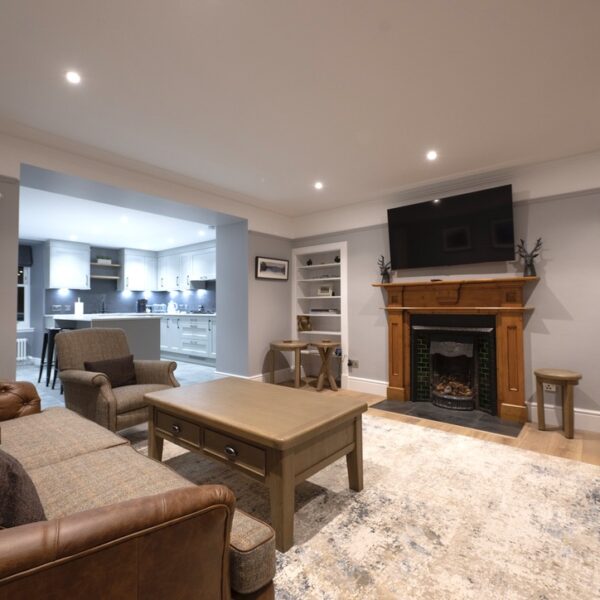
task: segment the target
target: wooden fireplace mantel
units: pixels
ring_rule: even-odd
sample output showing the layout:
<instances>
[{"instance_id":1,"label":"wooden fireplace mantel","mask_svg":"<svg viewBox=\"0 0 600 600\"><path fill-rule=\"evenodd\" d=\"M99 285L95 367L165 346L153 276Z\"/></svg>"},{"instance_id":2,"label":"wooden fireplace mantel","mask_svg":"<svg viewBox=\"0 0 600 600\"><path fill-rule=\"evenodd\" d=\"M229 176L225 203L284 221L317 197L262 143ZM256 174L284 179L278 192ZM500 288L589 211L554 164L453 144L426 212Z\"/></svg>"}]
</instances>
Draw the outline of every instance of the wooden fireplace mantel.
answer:
<instances>
[{"instance_id":1,"label":"wooden fireplace mantel","mask_svg":"<svg viewBox=\"0 0 600 600\"><path fill-rule=\"evenodd\" d=\"M524 313L533 309L524 305L523 289L526 284L537 281L538 277L500 277L493 278L429 281L403 281L372 285L384 289L387 295L385 308L388 320L389 399L406 400L411 398L410 331L411 314L489 314L496 316L496 359L498 415L504 419L524 422L527 418L524 388L523 325Z\"/></svg>"}]
</instances>

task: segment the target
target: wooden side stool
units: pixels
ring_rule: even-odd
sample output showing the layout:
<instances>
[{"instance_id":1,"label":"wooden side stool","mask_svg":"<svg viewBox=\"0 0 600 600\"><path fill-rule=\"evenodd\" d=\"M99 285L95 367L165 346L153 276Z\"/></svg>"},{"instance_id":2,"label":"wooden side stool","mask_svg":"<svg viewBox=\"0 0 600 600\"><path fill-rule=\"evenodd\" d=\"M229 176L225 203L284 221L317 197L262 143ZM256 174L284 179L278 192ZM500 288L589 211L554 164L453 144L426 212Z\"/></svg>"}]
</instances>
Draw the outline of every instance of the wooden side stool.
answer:
<instances>
[{"instance_id":1,"label":"wooden side stool","mask_svg":"<svg viewBox=\"0 0 600 600\"><path fill-rule=\"evenodd\" d=\"M335 379L331 373L330 368L330 362L332 354L335 348L339 346L339 342L333 342L329 340L320 340L322 341L312 342L311 345L317 348L321 359L321 367L317 382L317 391L322 391L325 380L327 380L332 391L337 391L338 389Z\"/></svg>"},{"instance_id":2,"label":"wooden side stool","mask_svg":"<svg viewBox=\"0 0 600 600\"><path fill-rule=\"evenodd\" d=\"M536 378L538 422L538 430L545 430L544 393L543 384L548 383L554 384L560 386L562 391L561 395L563 408L563 428L565 433L565 437L571 439L574 437L574 414L573 389L582 377L580 373L567 370L557 369L539 369L534 371Z\"/></svg>"},{"instance_id":3,"label":"wooden side stool","mask_svg":"<svg viewBox=\"0 0 600 600\"><path fill-rule=\"evenodd\" d=\"M275 351L293 351L295 356L294 366L295 374L295 387L299 389L301 381L301 350L308 348L308 343L297 340L283 340L279 341L270 342L271 360L271 383L275 384Z\"/></svg>"}]
</instances>

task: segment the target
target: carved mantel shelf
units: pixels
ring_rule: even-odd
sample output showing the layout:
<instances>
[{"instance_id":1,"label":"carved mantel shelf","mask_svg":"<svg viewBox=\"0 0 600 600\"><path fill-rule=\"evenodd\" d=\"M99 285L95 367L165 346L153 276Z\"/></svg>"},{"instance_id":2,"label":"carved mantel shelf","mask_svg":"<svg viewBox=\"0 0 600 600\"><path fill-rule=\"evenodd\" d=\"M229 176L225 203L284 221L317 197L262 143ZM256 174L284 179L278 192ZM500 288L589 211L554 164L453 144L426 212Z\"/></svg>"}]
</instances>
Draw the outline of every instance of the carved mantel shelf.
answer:
<instances>
[{"instance_id":1,"label":"carved mantel shelf","mask_svg":"<svg viewBox=\"0 0 600 600\"><path fill-rule=\"evenodd\" d=\"M500 277L492 278L428 281L401 281L384 284L372 284L383 289L387 294L386 308L388 323L389 381L388 399L410 400L410 324L411 314L490 314L496 316L496 361L498 414L501 418L525 422L527 417L524 388L523 328L524 312L534 310L524 304L523 289L526 284L538 281L538 277Z\"/></svg>"}]
</instances>

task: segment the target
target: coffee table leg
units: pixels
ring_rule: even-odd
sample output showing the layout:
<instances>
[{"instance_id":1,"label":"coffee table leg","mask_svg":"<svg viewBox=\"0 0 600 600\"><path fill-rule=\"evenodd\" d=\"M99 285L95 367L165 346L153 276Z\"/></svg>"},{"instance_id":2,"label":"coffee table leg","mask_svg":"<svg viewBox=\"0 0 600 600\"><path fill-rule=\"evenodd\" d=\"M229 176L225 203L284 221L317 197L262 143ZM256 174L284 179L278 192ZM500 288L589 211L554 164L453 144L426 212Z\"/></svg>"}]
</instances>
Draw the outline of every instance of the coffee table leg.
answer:
<instances>
[{"instance_id":1,"label":"coffee table leg","mask_svg":"<svg viewBox=\"0 0 600 600\"><path fill-rule=\"evenodd\" d=\"M298 388L300 387L301 379L301 356L300 349L296 347L295 352L295 387Z\"/></svg>"},{"instance_id":2,"label":"coffee table leg","mask_svg":"<svg viewBox=\"0 0 600 600\"><path fill-rule=\"evenodd\" d=\"M162 461L164 439L158 435L157 435L154 424L154 418L153 411L150 410L148 425L148 453L149 457L159 461Z\"/></svg>"},{"instance_id":3,"label":"coffee table leg","mask_svg":"<svg viewBox=\"0 0 600 600\"><path fill-rule=\"evenodd\" d=\"M363 490L363 468L362 445L362 417L358 416L354 422L354 430L355 446L354 450L346 455L347 467L348 472L349 486L352 490L359 491Z\"/></svg>"},{"instance_id":4,"label":"coffee table leg","mask_svg":"<svg viewBox=\"0 0 600 600\"><path fill-rule=\"evenodd\" d=\"M273 452L272 461L269 477L269 484L272 525L276 533L276 546L279 551L286 552L293 544L294 511L295 507L295 482L293 468L293 456L289 454L283 454L279 452Z\"/></svg>"}]
</instances>

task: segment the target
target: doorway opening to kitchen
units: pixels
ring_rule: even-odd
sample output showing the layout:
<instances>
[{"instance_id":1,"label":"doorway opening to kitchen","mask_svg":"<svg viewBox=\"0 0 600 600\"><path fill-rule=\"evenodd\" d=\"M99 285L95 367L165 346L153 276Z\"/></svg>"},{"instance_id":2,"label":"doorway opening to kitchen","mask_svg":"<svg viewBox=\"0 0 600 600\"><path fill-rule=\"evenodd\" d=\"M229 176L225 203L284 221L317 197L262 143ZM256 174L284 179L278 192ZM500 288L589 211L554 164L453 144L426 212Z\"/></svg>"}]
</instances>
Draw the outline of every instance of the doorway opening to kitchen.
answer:
<instances>
[{"instance_id":1,"label":"doorway opening to kitchen","mask_svg":"<svg viewBox=\"0 0 600 600\"><path fill-rule=\"evenodd\" d=\"M60 329L96 327L119 327L126 332L131 352L139 359L168 359L177 361L176 377L183 385L217 377L220 317L227 321L228 304L224 315L219 314L218 289L219 229L235 226L247 229L247 223L217 212L29 166L22 165L19 210L19 247L17 337L17 370L20 378L36 382L45 406L61 405L60 380L55 379L56 363L51 337ZM227 261L236 259L225 248L223 286L227 289Z\"/></svg>"}]
</instances>

